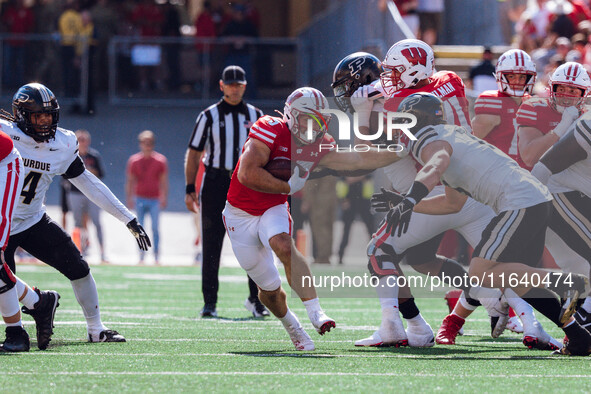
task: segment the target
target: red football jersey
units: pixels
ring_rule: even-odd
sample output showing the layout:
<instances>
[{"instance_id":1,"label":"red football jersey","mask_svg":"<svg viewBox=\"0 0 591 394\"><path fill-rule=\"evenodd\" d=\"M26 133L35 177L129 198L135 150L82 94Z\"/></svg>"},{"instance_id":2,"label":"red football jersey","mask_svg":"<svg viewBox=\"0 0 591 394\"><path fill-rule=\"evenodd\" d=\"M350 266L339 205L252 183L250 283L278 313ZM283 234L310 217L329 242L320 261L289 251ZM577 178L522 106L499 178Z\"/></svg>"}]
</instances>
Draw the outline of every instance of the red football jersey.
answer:
<instances>
[{"instance_id":1,"label":"red football jersey","mask_svg":"<svg viewBox=\"0 0 591 394\"><path fill-rule=\"evenodd\" d=\"M474 110L476 115L496 115L500 117L501 123L491 130L484 140L497 147L516 161L523 168L528 168L519 156L517 144L517 135L518 126L516 118L520 104L516 103L508 94L494 90L490 90L480 94L475 103Z\"/></svg>"},{"instance_id":2,"label":"red football jersey","mask_svg":"<svg viewBox=\"0 0 591 394\"><path fill-rule=\"evenodd\" d=\"M402 89L394 93L394 95L385 102L384 109L387 111L396 112L401 101L405 98L415 93L422 92L430 93L435 95L442 99L444 103L444 109L448 123L467 127L470 131L470 118L468 104L465 93L465 87L461 78L453 72L449 71L441 71L434 74L430 78L431 82L427 85L417 88L410 88Z\"/></svg>"},{"instance_id":3,"label":"red football jersey","mask_svg":"<svg viewBox=\"0 0 591 394\"><path fill-rule=\"evenodd\" d=\"M321 141L308 145L298 146L286 124L282 119L266 115L258 119L251 128L248 139L254 138L266 144L271 150L269 161L277 157L287 157L296 162L310 172L317 166L318 162L336 146L335 142L332 136L325 134ZM255 216L259 216L272 207L287 202L288 195L284 194L265 193L253 190L240 183L237 176L240 165L240 157L233 173L228 193L227 200L231 205Z\"/></svg>"},{"instance_id":4,"label":"red football jersey","mask_svg":"<svg viewBox=\"0 0 591 394\"><path fill-rule=\"evenodd\" d=\"M4 132L0 130L0 160L4 159L5 158L12 152L14 145L12 140L10 136Z\"/></svg>"},{"instance_id":5,"label":"red football jersey","mask_svg":"<svg viewBox=\"0 0 591 394\"><path fill-rule=\"evenodd\" d=\"M516 119L518 126L525 127L533 127L537 129L544 135L548 133L556 127L562 118L562 114L557 111L551 106L548 98L535 97L528 100L521 105L518 110ZM531 171L531 167L523 166L525 168Z\"/></svg>"}]
</instances>

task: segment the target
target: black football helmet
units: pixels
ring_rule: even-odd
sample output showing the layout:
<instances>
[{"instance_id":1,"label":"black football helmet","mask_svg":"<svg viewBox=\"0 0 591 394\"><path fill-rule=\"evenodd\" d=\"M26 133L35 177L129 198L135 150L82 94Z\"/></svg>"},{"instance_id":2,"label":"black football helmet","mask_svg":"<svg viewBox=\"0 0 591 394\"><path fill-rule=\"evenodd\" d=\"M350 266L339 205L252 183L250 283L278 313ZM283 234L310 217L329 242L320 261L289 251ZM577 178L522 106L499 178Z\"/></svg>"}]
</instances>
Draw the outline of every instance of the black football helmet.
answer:
<instances>
[{"instance_id":1,"label":"black football helmet","mask_svg":"<svg viewBox=\"0 0 591 394\"><path fill-rule=\"evenodd\" d=\"M355 52L342 59L337 65L333 73L333 82L331 86L335 95L337 104L342 111L346 111L353 112L353 109L348 98L361 86L367 85L378 79L383 71L381 63L377 57L369 53L363 52Z\"/></svg>"},{"instance_id":2,"label":"black football helmet","mask_svg":"<svg viewBox=\"0 0 591 394\"><path fill-rule=\"evenodd\" d=\"M30 136L39 142L47 141L54 138L59 120L59 111L60 107L56 98L52 91L42 84L38 83L30 83L20 87L13 97L12 104L13 113L17 126L26 134ZM49 113L52 117L51 125L41 128L37 127L37 131L31 121L31 113Z\"/></svg>"},{"instance_id":3,"label":"black football helmet","mask_svg":"<svg viewBox=\"0 0 591 394\"><path fill-rule=\"evenodd\" d=\"M432 94L424 92L418 92L407 97L402 100L398 107L397 112L413 114L417 119L417 124L409 130L414 134L425 127L431 125L446 124L443 102L440 98ZM409 123L408 118L398 123Z\"/></svg>"}]
</instances>

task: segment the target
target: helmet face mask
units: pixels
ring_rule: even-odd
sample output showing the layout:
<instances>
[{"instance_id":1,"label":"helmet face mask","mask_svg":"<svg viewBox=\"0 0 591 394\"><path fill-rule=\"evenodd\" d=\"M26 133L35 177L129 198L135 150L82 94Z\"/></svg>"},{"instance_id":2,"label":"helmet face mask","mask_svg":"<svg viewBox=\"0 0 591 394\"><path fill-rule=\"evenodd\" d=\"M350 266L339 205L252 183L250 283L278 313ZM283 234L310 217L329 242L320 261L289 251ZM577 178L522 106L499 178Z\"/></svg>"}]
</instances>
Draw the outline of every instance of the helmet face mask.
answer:
<instances>
[{"instance_id":1,"label":"helmet face mask","mask_svg":"<svg viewBox=\"0 0 591 394\"><path fill-rule=\"evenodd\" d=\"M512 49L504 53L500 56L495 69L495 76L499 91L514 97L522 97L527 94L531 94L535 83L537 71L535 65L527 53L518 49ZM517 83L509 79L507 74L525 75L525 79L524 83Z\"/></svg>"},{"instance_id":2,"label":"helmet face mask","mask_svg":"<svg viewBox=\"0 0 591 394\"><path fill-rule=\"evenodd\" d=\"M321 92L314 88L308 87L304 87L296 90L289 95L284 106L283 118L293 136L299 144L304 145L312 144L322 138L327 131L330 115L321 113L322 110L329 108L327 99Z\"/></svg>"},{"instance_id":3,"label":"helmet face mask","mask_svg":"<svg viewBox=\"0 0 591 394\"><path fill-rule=\"evenodd\" d=\"M17 126L26 134L30 136L39 142L44 142L54 138L59 120L59 105L53 92L43 85L38 83L31 83L20 87L13 97L12 108ZM49 114L52 120L48 123L43 125L39 124L40 117L39 114Z\"/></svg>"},{"instance_id":4,"label":"helmet face mask","mask_svg":"<svg viewBox=\"0 0 591 394\"><path fill-rule=\"evenodd\" d=\"M386 94L390 96L399 90L416 86L421 81L427 79L433 75L434 71L434 53L430 46L422 41L413 39L408 39L397 42L389 49L382 64L384 71L380 77L383 88Z\"/></svg>"},{"instance_id":5,"label":"helmet face mask","mask_svg":"<svg viewBox=\"0 0 591 394\"><path fill-rule=\"evenodd\" d=\"M383 70L380 61L374 55L364 52L357 52L344 57L337 65L333 73L333 81L331 85L337 104L342 111L349 112L353 112L353 108L348 99L352 94L362 86L367 85L379 78Z\"/></svg>"},{"instance_id":6,"label":"helmet face mask","mask_svg":"<svg viewBox=\"0 0 591 394\"><path fill-rule=\"evenodd\" d=\"M579 107L584 104L584 100L588 95L591 88L591 81L586 71L581 64L574 62L567 62L556 69L551 76L549 80L550 100L551 105L558 111L562 113L564 109L570 106Z\"/></svg>"}]
</instances>

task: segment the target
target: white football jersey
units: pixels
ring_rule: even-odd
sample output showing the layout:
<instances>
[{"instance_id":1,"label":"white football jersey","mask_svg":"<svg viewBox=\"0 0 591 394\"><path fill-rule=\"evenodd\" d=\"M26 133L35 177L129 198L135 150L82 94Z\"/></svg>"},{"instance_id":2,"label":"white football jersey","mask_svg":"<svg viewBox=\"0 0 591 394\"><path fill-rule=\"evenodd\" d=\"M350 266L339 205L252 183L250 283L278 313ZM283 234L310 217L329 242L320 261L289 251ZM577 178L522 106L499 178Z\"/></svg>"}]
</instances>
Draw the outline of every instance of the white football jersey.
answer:
<instances>
[{"instance_id":1,"label":"white football jersey","mask_svg":"<svg viewBox=\"0 0 591 394\"><path fill-rule=\"evenodd\" d=\"M14 145L20 153L23 159L25 177L22 191L14 212L11 230L11 235L24 231L38 222L46 212L45 201L45 196L54 176L64 174L78 155L78 143L75 134L71 131L58 127L54 139L44 142L37 142L18 128L15 123L0 119L0 128L12 138Z\"/></svg>"},{"instance_id":2,"label":"white football jersey","mask_svg":"<svg viewBox=\"0 0 591 394\"><path fill-rule=\"evenodd\" d=\"M425 165L421 158L422 149L430 143L439 140L443 140L450 144L453 150L449 166L443 174L441 178L442 183L463 193L482 203L491 207L497 214L504 211L526 208L543 202L552 200L552 196L546 187L527 171L523 169L513 160L499 149L492 145L474 136L464 128L454 125L442 125L426 126L416 133L417 140L409 142L409 149L411 153L421 164Z\"/></svg>"},{"instance_id":3,"label":"white football jersey","mask_svg":"<svg viewBox=\"0 0 591 394\"><path fill-rule=\"evenodd\" d=\"M587 158L576 163L559 173L552 175L547 182L547 186L552 193L559 193L571 191L579 191L591 198L591 119L584 119L576 124L576 128L572 131L578 144L588 153Z\"/></svg>"}]
</instances>

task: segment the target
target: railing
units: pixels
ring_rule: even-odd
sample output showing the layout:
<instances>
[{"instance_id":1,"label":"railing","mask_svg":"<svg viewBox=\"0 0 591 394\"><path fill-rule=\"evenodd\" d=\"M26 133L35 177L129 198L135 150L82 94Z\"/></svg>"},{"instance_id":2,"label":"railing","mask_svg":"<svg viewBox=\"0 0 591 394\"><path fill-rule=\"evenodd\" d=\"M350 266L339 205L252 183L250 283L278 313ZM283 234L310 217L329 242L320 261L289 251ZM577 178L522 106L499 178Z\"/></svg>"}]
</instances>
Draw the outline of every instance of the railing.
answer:
<instances>
[{"instance_id":1,"label":"railing","mask_svg":"<svg viewBox=\"0 0 591 394\"><path fill-rule=\"evenodd\" d=\"M140 105L144 103L164 105L202 105L221 95L218 82L224 67L231 64L239 65L245 69L248 82L245 98L254 104L259 106L276 105L278 101L282 101L296 88L302 84L299 59L300 46L298 40L293 39L251 38L164 38L146 38L117 36L109 42L109 99L112 104Z\"/></svg>"},{"instance_id":2,"label":"railing","mask_svg":"<svg viewBox=\"0 0 591 394\"><path fill-rule=\"evenodd\" d=\"M60 99L60 103L73 104L83 108L87 106L87 99L89 75L89 58L90 54L87 42L83 40L78 43L80 47L80 54L76 56L75 49L62 46L60 35L32 34L11 34L1 33L0 38L0 97L12 96L21 85L32 81L36 81L46 84Z\"/></svg>"},{"instance_id":3,"label":"railing","mask_svg":"<svg viewBox=\"0 0 591 394\"><path fill-rule=\"evenodd\" d=\"M75 56L75 49L64 47L59 34L49 35L27 34L20 35L0 34L0 97L7 99L24 83L35 81L45 84L58 96L60 104L73 105L82 110L92 107L92 101L97 92L107 92L111 105L156 105L189 106L202 105L221 96L218 83L224 66L236 63L246 69L248 84L245 98L257 106L275 106L282 101L296 88L307 83L302 77L301 47L298 39L282 38L229 38L160 37L150 38L114 36L106 47L90 46L84 41L79 42L79 54Z\"/></svg>"}]
</instances>

